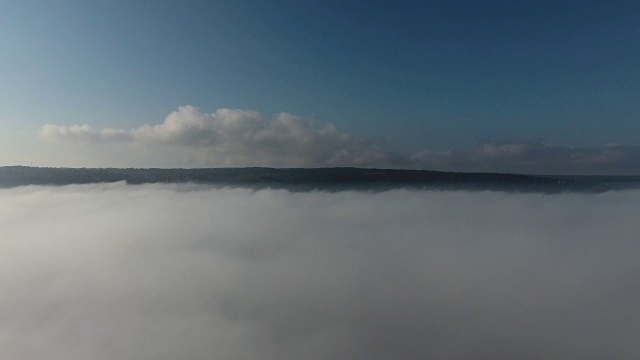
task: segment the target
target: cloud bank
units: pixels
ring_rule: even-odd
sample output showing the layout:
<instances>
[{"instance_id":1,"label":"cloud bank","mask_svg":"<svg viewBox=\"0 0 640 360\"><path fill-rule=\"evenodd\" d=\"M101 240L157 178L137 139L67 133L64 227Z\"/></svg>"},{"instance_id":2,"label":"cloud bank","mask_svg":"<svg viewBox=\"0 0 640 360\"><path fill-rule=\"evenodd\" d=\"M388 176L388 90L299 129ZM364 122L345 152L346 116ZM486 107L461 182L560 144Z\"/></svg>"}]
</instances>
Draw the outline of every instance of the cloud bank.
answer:
<instances>
[{"instance_id":1,"label":"cloud bank","mask_svg":"<svg viewBox=\"0 0 640 360\"><path fill-rule=\"evenodd\" d=\"M269 121L263 119L259 113L252 111L229 109L220 109L210 114L203 113L193 106L183 106L169 115L163 123L152 126L147 125L127 131L120 129L105 128L99 131L93 129L87 125L63 126L48 124L42 128L40 135L42 139L91 143L110 142L175 145L186 149L201 159L205 159L211 164L238 166L259 165L282 166L364 166L376 163L391 163L392 154L374 144L355 139L350 135L330 124L318 128L310 121L284 112Z\"/></svg>"},{"instance_id":2,"label":"cloud bank","mask_svg":"<svg viewBox=\"0 0 640 360\"><path fill-rule=\"evenodd\" d=\"M402 358L469 359L631 359L640 356L639 334L640 270L640 224L637 211L640 192L630 191L590 195L569 194L555 195L468 192L299 193L179 186L109 184L59 187L28 187L0 190L0 357L10 359L319 359L379 359Z\"/></svg>"},{"instance_id":3,"label":"cloud bank","mask_svg":"<svg viewBox=\"0 0 640 360\"><path fill-rule=\"evenodd\" d=\"M219 109L213 113L203 113L193 106L184 106L173 112L160 124L143 126L129 130L109 128L95 130L86 124L69 126L45 124L40 132L40 138L68 143L134 145L130 151L145 155L149 164L163 163L165 167L239 166L311 167L326 166L346 166L426 169L449 171L511 172L547 174L640 174L640 148L613 144L600 147L580 147L556 146L537 141L487 142L464 149L436 152L426 148L411 154L403 154L371 141L362 140L330 124L318 127L310 121L284 112L267 121L258 112L233 109ZM115 166L128 167L132 164L120 164ZM149 146L155 147L153 151L148 150Z\"/></svg>"}]
</instances>

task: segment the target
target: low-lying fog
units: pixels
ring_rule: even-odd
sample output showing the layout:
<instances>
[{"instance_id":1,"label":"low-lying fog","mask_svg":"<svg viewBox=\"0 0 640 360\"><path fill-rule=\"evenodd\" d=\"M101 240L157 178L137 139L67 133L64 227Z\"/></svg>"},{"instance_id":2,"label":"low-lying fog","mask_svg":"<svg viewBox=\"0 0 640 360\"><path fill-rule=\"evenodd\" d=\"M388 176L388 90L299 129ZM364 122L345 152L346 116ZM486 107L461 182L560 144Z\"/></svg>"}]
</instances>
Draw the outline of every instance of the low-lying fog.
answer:
<instances>
[{"instance_id":1,"label":"low-lying fog","mask_svg":"<svg viewBox=\"0 0 640 360\"><path fill-rule=\"evenodd\" d=\"M599 194L513 194L494 192L430 192L394 191L378 193L290 193L286 191L205 188L188 185L99 185L0 189L0 359L112 360L117 359L493 359L640 359L640 191L628 191Z\"/></svg>"}]
</instances>

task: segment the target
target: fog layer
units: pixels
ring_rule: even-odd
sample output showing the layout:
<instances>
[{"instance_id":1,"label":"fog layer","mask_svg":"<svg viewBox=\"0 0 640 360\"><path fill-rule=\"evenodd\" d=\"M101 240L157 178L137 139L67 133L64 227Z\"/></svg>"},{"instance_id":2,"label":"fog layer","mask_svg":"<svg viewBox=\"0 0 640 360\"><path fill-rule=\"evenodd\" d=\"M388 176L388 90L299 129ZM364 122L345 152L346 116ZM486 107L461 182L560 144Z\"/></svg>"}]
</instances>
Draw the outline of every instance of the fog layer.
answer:
<instances>
[{"instance_id":1,"label":"fog layer","mask_svg":"<svg viewBox=\"0 0 640 360\"><path fill-rule=\"evenodd\" d=\"M0 359L167 359L640 359L640 311L640 192L630 191L593 195L571 194L552 195L475 192L290 193L285 191L204 188L187 185L108 185L29 187L0 190Z\"/></svg>"}]
</instances>

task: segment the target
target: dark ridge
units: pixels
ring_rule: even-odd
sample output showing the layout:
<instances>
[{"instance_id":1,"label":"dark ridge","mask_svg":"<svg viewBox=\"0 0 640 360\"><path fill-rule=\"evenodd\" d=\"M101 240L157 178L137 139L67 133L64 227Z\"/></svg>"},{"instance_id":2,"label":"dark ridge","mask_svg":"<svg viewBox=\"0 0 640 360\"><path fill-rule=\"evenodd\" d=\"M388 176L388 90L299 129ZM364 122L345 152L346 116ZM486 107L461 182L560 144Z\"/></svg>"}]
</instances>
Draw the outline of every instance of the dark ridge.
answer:
<instances>
[{"instance_id":1,"label":"dark ridge","mask_svg":"<svg viewBox=\"0 0 640 360\"><path fill-rule=\"evenodd\" d=\"M378 191L401 188L420 189L444 189L487 190L552 193L569 191L576 192L600 192L610 190L637 187L640 182L640 177L591 177L545 176L491 173L467 173L418 170L404 170L353 168L264 168L260 167L246 168L157 169L115 168L48 168L17 166L0 167L0 186L5 188L28 185L59 185L101 183L124 181L130 184L165 183L190 183L253 188L257 189L266 188L286 189L294 191L324 190L329 191L355 190Z\"/></svg>"}]
</instances>

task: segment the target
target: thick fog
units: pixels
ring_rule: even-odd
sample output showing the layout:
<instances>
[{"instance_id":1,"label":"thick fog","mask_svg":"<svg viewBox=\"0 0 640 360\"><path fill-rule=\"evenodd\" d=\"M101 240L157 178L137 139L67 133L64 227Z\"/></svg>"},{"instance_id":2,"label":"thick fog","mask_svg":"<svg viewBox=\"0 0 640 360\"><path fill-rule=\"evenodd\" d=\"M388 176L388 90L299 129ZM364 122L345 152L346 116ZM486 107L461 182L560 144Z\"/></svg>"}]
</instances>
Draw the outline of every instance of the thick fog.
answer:
<instances>
[{"instance_id":1,"label":"thick fog","mask_svg":"<svg viewBox=\"0 0 640 360\"><path fill-rule=\"evenodd\" d=\"M596 195L572 194L551 195L466 192L292 193L285 191L204 188L193 185L102 185L0 189L0 359L117 359L521 359L640 359L640 240L640 191L613 192Z\"/></svg>"}]
</instances>

